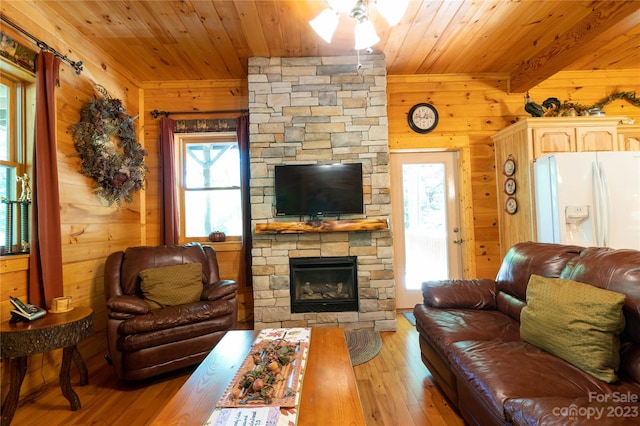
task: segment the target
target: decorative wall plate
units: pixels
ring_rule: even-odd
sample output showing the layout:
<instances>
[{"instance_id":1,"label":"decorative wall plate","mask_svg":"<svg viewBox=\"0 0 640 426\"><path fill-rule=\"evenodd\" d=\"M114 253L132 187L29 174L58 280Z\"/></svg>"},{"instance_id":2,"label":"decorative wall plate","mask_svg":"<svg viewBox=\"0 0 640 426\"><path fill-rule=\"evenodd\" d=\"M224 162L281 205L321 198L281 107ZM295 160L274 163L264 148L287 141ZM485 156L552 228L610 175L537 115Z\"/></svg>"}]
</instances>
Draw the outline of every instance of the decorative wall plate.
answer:
<instances>
[{"instance_id":1,"label":"decorative wall plate","mask_svg":"<svg viewBox=\"0 0 640 426\"><path fill-rule=\"evenodd\" d=\"M516 213L517 211L517 202L515 198L513 197L508 197L505 203L505 210L508 214L512 215Z\"/></svg>"},{"instance_id":2,"label":"decorative wall plate","mask_svg":"<svg viewBox=\"0 0 640 426\"><path fill-rule=\"evenodd\" d=\"M516 166L515 161L510 155L505 161L503 167L503 171L504 175L508 176L512 176L515 172Z\"/></svg>"},{"instance_id":3,"label":"decorative wall plate","mask_svg":"<svg viewBox=\"0 0 640 426\"><path fill-rule=\"evenodd\" d=\"M504 193L508 195L512 195L515 194L516 190L516 183L515 179L511 178L507 178L505 181L504 186Z\"/></svg>"}]
</instances>

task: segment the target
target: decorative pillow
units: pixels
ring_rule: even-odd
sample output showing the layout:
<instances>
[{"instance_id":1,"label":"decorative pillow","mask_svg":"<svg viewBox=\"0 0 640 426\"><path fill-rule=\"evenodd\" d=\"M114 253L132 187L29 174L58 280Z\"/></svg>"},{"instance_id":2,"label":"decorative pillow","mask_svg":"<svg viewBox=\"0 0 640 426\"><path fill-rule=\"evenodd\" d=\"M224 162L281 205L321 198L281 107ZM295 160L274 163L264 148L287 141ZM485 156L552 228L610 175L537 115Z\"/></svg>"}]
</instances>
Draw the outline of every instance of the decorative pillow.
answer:
<instances>
[{"instance_id":1,"label":"decorative pillow","mask_svg":"<svg viewBox=\"0 0 640 426\"><path fill-rule=\"evenodd\" d=\"M141 278L141 289L144 297L152 309L157 309L167 306L171 306L194 302L199 300L203 290L202 277L202 264L198 262L152 268L140 271L139 275Z\"/></svg>"},{"instance_id":2,"label":"decorative pillow","mask_svg":"<svg viewBox=\"0 0 640 426\"><path fill-rule=\"evenodd\" d=\"M520 320L521 324L520 328L521 338L565 360L602 381L613 382L617 380L616 372L620 365L620 346L619 335L624 328L624 316L622 311L625 295L579 282L563 279L554 279L533 275L529 279L526 295L527 306L522 309Z\"/></svg>"}]
</instances>

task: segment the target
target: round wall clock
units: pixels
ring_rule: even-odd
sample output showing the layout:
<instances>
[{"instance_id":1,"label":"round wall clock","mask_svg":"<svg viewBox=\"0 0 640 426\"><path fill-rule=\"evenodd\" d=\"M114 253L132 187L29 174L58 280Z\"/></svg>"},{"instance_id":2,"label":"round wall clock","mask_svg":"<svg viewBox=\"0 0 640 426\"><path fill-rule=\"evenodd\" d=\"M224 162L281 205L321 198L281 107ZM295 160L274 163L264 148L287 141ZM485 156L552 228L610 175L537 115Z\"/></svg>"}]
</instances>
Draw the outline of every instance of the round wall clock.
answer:
<instances>
[{"instance_id":1,"label":"round wall clock","mask_svg":"<svg viewBox=\"0 0 640 426\"><path fill-rule=\"evenodd\" d=\"M411 129L418 133L428 133L435 129L439 120L438 110L432 105L427 103L420 103L413 106L408 113L408 123Z\"/></svg>"}]
</instances>

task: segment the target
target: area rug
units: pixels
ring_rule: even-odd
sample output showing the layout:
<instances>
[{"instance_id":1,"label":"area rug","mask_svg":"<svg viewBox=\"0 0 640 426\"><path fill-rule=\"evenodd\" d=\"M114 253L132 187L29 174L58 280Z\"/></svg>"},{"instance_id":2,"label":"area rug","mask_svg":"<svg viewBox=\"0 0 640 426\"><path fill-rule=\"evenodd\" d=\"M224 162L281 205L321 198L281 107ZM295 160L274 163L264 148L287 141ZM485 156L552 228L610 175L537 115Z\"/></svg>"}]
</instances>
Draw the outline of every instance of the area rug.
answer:
<instances>
[{"instance_id":1,"label":"area rug","mask_svg":"<svg viewBox=\"0 0 640 426\"><path fill-rule=\"evenodd\" d=\"M414 315L413 312L404 312L403 315L411 325L415 326L416 324L416 320Z\"/></svg>"},{"instance_id":2,"label":"area rug","mask_svg":"<svg viewBox=\"0 0 640 426\"><path fill-rule=\"evenodd\" d=\"M354 330L350 331L345 331L346 340L351 361L353 366L359 365L371 360L379 353L382 347L382 340L379 332L370 330Z\"/></svg>"}]
</instances>

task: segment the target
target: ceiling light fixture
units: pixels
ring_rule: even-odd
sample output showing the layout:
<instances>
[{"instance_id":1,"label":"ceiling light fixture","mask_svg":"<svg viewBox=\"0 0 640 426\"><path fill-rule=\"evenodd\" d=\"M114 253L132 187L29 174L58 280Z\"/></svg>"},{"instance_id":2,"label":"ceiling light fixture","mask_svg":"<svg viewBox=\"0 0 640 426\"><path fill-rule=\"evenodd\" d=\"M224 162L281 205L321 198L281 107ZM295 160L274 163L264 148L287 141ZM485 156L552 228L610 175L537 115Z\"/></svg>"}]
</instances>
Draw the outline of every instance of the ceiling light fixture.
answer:
<instances>
[{"instance_id":1,"label":"ceiling light fixture","mask_svg":"<svg viewBox=\"0 0 640 426\"><path fill-rule=\"evenodd\" d=\"M327 0L329 7L321 12L318 16L309 22L310 25L323 40L330 43L339 23L339 18L341 13L348 13L350 17L357 21L355 28L355 50L367 49L376 44L380 41L373 24L369 19L369 0ZM378 11L391 26L398 25L408 6L409 0L371 0L376 6Z\"/></svg>"}]
</instances>

